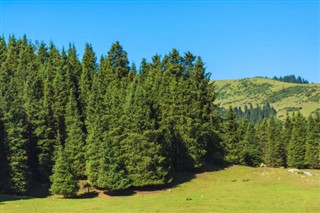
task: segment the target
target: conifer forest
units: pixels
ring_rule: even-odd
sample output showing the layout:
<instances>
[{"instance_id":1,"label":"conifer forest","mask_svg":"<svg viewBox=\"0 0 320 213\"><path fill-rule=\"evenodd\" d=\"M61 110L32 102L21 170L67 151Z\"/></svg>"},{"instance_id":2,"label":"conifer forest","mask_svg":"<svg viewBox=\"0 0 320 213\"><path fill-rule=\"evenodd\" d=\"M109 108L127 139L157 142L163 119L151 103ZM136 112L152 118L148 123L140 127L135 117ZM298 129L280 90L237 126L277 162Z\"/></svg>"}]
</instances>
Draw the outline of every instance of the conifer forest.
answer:
<instances>
[{"instance_id":1,"label":"conifer forest","mask_svg":"<svg viewBox=\"0 0 320 213\"><path fill-rule=\"evenodd\" d=\"M54 43L33 43L25 36L21 38L12 36L8 38L0 37L0 192L22 195L29 189L32 184L50 183L50 193L71 197L77 193L79 180L88 180L95 187L112 192L121 192L131 187L158 186L170 183L178 171L194 171L208 164L222 165L244 165L257 167L262 163L270 167L320 168L320 113L314 113L307 117L299 113L288 114L283 120L277 119L275 110L267 103L258 110L233 108L221 110L215 101L216 95L215 84L211 81L201 57L194 55L190 52L182 53L175 49L163 56L154 55L150 61L143 59L138 66L128 61L127 53L118 41L114 43L104 56L98 57L90 44L85 44L84 56L80 58L74 45L70 44L67 48L58 49ZM254 118L251 112L257 112Z\"/></svg>"}]
</instances>

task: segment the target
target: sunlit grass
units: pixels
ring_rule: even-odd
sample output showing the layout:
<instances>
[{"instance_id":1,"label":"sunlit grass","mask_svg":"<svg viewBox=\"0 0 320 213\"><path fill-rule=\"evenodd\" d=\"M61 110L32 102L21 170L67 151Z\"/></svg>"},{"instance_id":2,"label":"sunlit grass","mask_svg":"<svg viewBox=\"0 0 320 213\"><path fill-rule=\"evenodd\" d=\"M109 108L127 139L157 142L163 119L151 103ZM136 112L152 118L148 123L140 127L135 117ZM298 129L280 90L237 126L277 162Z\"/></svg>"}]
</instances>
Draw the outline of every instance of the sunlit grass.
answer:
<instances>
[{"instance_id":1,"label":"sunlit grass","mask_svg":"<svg viewBox=\"0 0 320 213\"><path fill-rule=\"evenodd\" d=\"M320 189L319 170L310 170L313 176L309 176L301 174L291 173L286 169L264 168L253 168L241 166L234 166L219 171L207 172L198 174L191 181L185 182L172 188L155 191L141 192L128 196L111 197L106 195L99 196L92 198L64 199L52 197L21 200L17 197L2 197L1 200L12 200L1 202L0 207L1 212L5 213L10 212L117 212L300 212L320 212Z\"/></svg>"}]
</instances>

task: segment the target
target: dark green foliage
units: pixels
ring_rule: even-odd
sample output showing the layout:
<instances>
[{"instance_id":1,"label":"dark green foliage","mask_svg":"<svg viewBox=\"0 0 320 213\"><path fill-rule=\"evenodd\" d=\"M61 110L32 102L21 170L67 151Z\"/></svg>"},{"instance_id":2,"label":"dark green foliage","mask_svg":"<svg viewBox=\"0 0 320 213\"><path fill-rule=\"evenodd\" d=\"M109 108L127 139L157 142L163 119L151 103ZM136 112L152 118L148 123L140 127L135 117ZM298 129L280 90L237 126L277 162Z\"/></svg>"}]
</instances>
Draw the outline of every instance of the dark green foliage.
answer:
<instances>
[{"instance_id":1,"label":"dark green foliage","mask_svg":"<svg viewBox=\"0 0 320 213\"><path fill-rule=\"evenodd\" d=\"M153 132L146 132L146 136L138 134L129 134L125 139L121 141L121 148L125 154L124 157L124 163L128 172L128 177L131 181L133 186L159 185L164 184L168 182L168 173L169 173L166 163L165 165L166 159L164 156L161 156L161 145L149 140L148 136L157 134Z\"/></svg>"},{"instance_id":2,"label":"dark green foliage","mask_svg":"<svg viewBox=\"0 0 320 213\"><path fill-rule=\"evenodd\" d=\"M127 52L123 50L123 48L118 41L113 44L109 52L108 53L107 59L109 62L111 66L111 70L108 71L120 78L128 76L129 70L129 62L127 58Z\"/></svg>"},{"instance_id":3,"label":"dark green foliage","mask_svg":"<svg viewBox=\"0 0 320 213\"><path fill-rule=\"evenodd\" d=\"M299 111L298 113L294 118L292 133L292 136L289 142L288 151L288 166L291 167L303 168L306 165L304 165L306 146L306 131L307 133L306 124L306 120Z\"/></svg>"},{"instance_id":4,"label":"dark green foliage","mask_svg":"<svg viewBox=\"0 0 320 213\"><path fill-rule=\"evenodd\" d=\"M80 115L78 111L77 104L75 97L74 91L72 88L70 91L67 107L66 105L66 116L65 120L66 130L66 134L67 136L65 142L65 147L64 152L68 157L72 171L77 180L78 179L83 178L85 174L85 135L83 132L83 124L81 120Z\"/></svg>"},{"instance_id":5,"label":"dark green foliage","mask_svg":"<svg viewBox=\"0 0 320 213\"><path fill-rule=\"evenodd\" d=\"M242 148L240 143L241 137L240 139L239 125L236 119L236 115L232 107L230 107L225 119L223 129L222 136L224 147L224 157L226 162L234 164L239 164L240 162L240 156Z\"/></svg>"},{"instance_id":6,"label":"dark green foliage","mask_svg":"<svg viewBox=\"0 0 320 213\"><path fill-rule=\"evenodd\" d=\"M285 164L282 161L282 156L283 152L282 151L283 147L281 141L281 134L280 136L282 126L281 125L274 117L270 118L268 122L267 139L265 146L265 152L262 158L264 162L267 166L274 167L279 167Z\"/></svg>"},{"instance_id":7,"label":"dark green foliage","mask_svg":"<svg viewBox=\"0 0 320 213\"><path fill-rule=\"evenodd\" d=\"M2 119L3 119L2 111L0 108L0 178L0 191L8 191L9 179L9 173L8 156L8 152L6 140L6 133L4 124Z\"/></svg>"},{"instance_id":8,"label":"dark green foliage","mask_svg":"<svg viewBox=\"0 0 320 213\"><path fill-rule=\"evenodd\" d=\"M236 107L233 109L236 114L236 117L241 119L244 118L255 124L259 123L260 122L264 119L267 119L276 115L277 113L275 109L267 102L266 103L260 106L261 105L258 105L255 107L252 106L252 104L246 105L243 106L245 107ZM218 108L219 112L219 114L223 117L225 117L227 112L227 110L223 108Z\"/></svg>"},{"instance_id":9,"label":"dark green foliage","mask_svg":"<svg viewBox=\"0 0 320 213\"><path fill-rule=\"evenodd\" d=\"M261 161L260 159L259 146L256 134L256 131L253 124L249 122L246 123L244 122L242 127L244 131L243 134L243 138L241 142L240 143L240 147L242 148L241 153L240 162L242 165L253 166L258 166Z\"/></svg>"},{"instance_id":10,"label":"dark green foliage","mask_svg":"<svg viewBox=\"0 0 320 213\"><path fill-rule=\"evenodd\" d=\"M76 178L72 171L68 157L61 148L60 148L56 162L53 169L53 174L50 178L52 184L50 188L50 192L53 194L62 195L65 197L72 197L76 195L78 188Z\"/></svg>"},{"instance_id":11,"label":"dark green foliage","mask_svg":"<svg viewBox=\"0 0 320 213\"><path fill-rule=\"evenodd\" d=\"M294 75L287 75L283 77L279 77L279 78L275 76L271 79L281 81L289 83L307 84L309 83L308 81L299 76L297 77Z\"/></svg>"},{"instance_id":12,"label":"dark green foliage","mask_svg":"<svg viewBox=\"0 0 320 213\"><path fill-rule=\"evenodd\" d=\"M29 169L28 164L28 158L27 154L28 146L27 123L27 118L24 110L22 107L22 100L18 88L20 83L18 78L15 74L18 70L18 61L16 60L18 56L18 48L16 39L12 36L9 40L7 56L0 71L1 92L0 95L0 106L2 114L2 121L5 132L3 132L2 141L5 153L4 154L4 163L7 164L7 168L9 179L7 189L12 192L21 194L25 193L28 187L29 179L28 173Z\"/></svg>"},{"instance_id":13,"label":"dark green foliage","mask_svg":"<svg viewBox=\"0 0 320 213\"><path fill-rule=\"evenodd\" d=\"M108 136L109 140L104 142L102 149L102 154L100 159L99 172L97 180L94 184L100 188L107 189L112 192L125 190L131 186L131 182L128 176L128 173L125 167L124 157L121 151L120 141L124 138L120 136L114 136L113 134L119 135L114 131L112 134Z\"/></svg>"},{"instance_id":14,"label":"dark green foliage","mask_svg":"<svg viewBox=\"0 0 320 213\"><path fill-rule=\"evenodd\" d=\"M81 106L81 112L84 117L84 121L86 118L86 113L88 102L88 100L91 89L93 77L97 67L96 61L96 57L91 45L90 44L86 44L85 51L82 62L82 72L80 77L79 86L79 98Z\"/></svg>"},{"instance_id":15,"label":"dark green foliage","mask_svg":"<svg viewBox=\"0 0 320 213\"><path fill-rule=\"evenodd\" d=\"M320 113L317 113L314 117L310 116L309 115L308 122L307 130L306 145L305 165L310 168L319 169L320 167Z\"/></svg>"},{"instance_id":16,"label":"dark green foliage","mask_svg":"<svg viewBox=\"0 0 320 213\"><path fill-rule=\"evenodd\" d=\"M0 39L0 191L25 194L31 182L52 182L50 193L71 197L77 193L77 180L88 178L94 186L113 192L121 192L131 187L138 187L167 184L171 182L176 172L195 170L208 163L219 164L227 163L257 166L262 162L274 167L287 166L319 168L319 114L315 113L308 121L299 114L292 119L289 115L284 123L273 118L276 113L269 103L262 106L247 105L228 110L223 117L219 116L215 104L216 93L214 83L209 83L209 75L205 73L205 66L202 60L189 52L182 55L175 49L163 57L155 54L150 62L143 58L139 71L133 63L130 68L126 52L119 42L114 43L106 56L101 56L99 64L96 63L96 57L91 45L87 44L82 61L79 60L74 46L70 45L67 52L63 49L59 51L51 41L48 49L44 43L32 45L24 35L20 40L11 35L7 44L4 38ZM255 87L246 80L242 80L240 87L250 89ZM300 92L300 88L288 89L278 96L288 95L294 92ZM268 89L267 84L255 90ZM255 95L256 91L252 90L251 94Z\"/></svg>"}]
</instances>

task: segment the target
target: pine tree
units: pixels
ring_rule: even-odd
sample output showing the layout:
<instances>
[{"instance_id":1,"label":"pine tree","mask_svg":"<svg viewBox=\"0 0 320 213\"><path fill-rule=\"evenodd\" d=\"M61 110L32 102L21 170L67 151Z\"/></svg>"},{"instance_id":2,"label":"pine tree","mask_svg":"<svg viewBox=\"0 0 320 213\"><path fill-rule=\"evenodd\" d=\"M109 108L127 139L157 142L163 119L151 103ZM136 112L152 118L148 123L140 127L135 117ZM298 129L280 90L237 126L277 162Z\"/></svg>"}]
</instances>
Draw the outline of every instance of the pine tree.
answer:
<instances>
[{"instance_id":1,"label":"pine tree","mask_svg":"<svg viewBox=\"0 0 320 213\"><path fill-rule=\"evenodd\" d=\"M257 140L259 145L259 155L262 161L262 163L265 163L265 157L267 154L268 148L267 143L269 139L268 126L268 124L267 120L262 120L261 122L257 124L256 131Z\"/></svg>"},{"instance_id":2,"label":"pine tree","mask_svg":"<svg viewBox=\"0 0 320 213\"><path fill-rule=\"evenodd\" d=\"M120 78L128 76L130 69L128 65L129 65L129 62L127 58L127 52L123 50L123 48L118 41L113 44L112 45L111 49L109 50L107 58L111 66L111 70L112 74L114 74L119 78Z\"/></svg>"},{"instance_id":3,"label":"pine tree","mask_svg":"<svg viewBox=\"0 0 320 213\"><path fill-rule=\"evenodd\" d=\"M156 65L153 70L151 66L143 80L139 78L135 78L132 83L128 88L130 91L127 96L125 106L125 137L121 142L121 148L125 154L124 155L126 169L128 172L128 176L134 186L157 185L167 183L167 181L171 181L170 174L169 164L164 152L165 148L165 144L161 140L161 130L159 130L158 115L158 107L156 102L156 98L159 85L159 76L161 79L161 72ZM147 170L147 172L141 172Z\"/></svg>"},{"instance_id":4,"label":"pine tree","mask_svg":"<svg viewBox=\"0 0 320 213\"><path fill-rule=\"evenodd\" d=\"M292 136L292 126L293 128L292 120L288 112L287 111L285 122L284 120L283 127L281 133L281 148L282 152L281 156L282 158L282 162L284 162L284 165L282 166L287 166L288 150L288 146Z\"/></svg>"},{"instance_id":5,"label":"pine tree","mask_svg":"<svg viewBox=\"0 0 320 213\"><path fill-rule=\"evenodd\" d=\"M65 143L65 147L64 151L68 158L71 165L72 172L77 180L84 177L85 169L85 135L82 130L83 127L77 107L77 103L75 97L74 91L72 88L70 91L68 103L66 107L66 129L67 137Z\"/></svg>"},{"instance_id":6,"label":"pine tree","mask_svg":"<svg viewBox=\"0 0 320 213\"><path fill-rule=\"evenodd\" d=\"M156 143L158 142L149 141L150 134L154 135L155 131L148 131L143 135L135 133L128 134L128 135L125 139L121 141L121 148L125 153L124 158L124 162L126 169L128 173L128 177L134 186L159 185L167 183L170 179L168 175L170 172L166 166L166 158L163 156L161 156L161 144Z\"/></svg>"},{"instance_id":7,"label":"pine tree","mask_svg":"<svg viewBox=\"0 0 320 213\"><path fill-rule=\"evenodd\" d=\"M303 168L304 166L305 155L306 147L306 125L305 127L306 120L299 111L294 120L292 132L292 136L289 143L288 152L288 166L291 167Z\"/></svg>"},{"instance_id":8,"label":"pine tree","mask_svg":"<svg viewBox=\"0 0 320 213\"><path fill-rule=\"evenodd\" d=\"M41 79L43 91L43 96L39 100L38 108L38 112L36 116L35 124L36 126L35 133L38 138L37 147L38 153L37 153L39 168L40 177L43 181L47 181L52 173L52 169L55 161L57 148L61 144L60 138L57 134L59 130L57 127L59 122L57 122L58 114L54 115L54 108L55 96L53 82L55 78L55 75L61 64L59 51L56 48L52 42L50 45L50 48L48 54L44 45L41 45L38 52L38 61L40 65L39 75Z\"/></svg>"},{"instance_id":9,"label":"pine tree","mask_svg":"<svg viewBox=\"0 0 320 213\"><path fill-rule=\"evenodd\" d=\"M65 123L65 109L68 99L68 83L66 82L67 78L66 79L67 65L67 56L64 50L63 50L57 65L55 75L52 83L53 93L53 101L52 106L54 122L54 127L56 132L56 136L57 142L63 145L65 141L66 137L66 131L65 133L66 128Z\"/></svg>"},{"instance_id":10,"label":"pine tree","mask_svg":"<svg viewBox=\"0 0 320 213\"><path fill-rule=\"evenodd\" d=\"M4 36L0 37L0 70L2 66L2 65L5 61L6 60L7 48L6 42L4 37L2 37Z\"/></svg>"},{"instance_id":11,"label":"pine tree","mask_svg":"<svg viewBox=\"0 0 320 213\"><path fill-rule=\"evenodd\" d=\"M97 181L95 185L100 188L106 189L113 193L120 192L127 189L131 186L131 182L128 176L128 172L125 168L125 164L123 156L121 153L120 140L121 142L123 136L113 136L112 134L119 135L119 132L112 132L108 137L109 141L105 140L102 147L103 152L100 161L99 168L99 172Z\"/></svg>"},{"instance_id":12,"label":"pine tree","mask_svg":"<svg viewBox=\"0 0 320 213\"><path fill-rule=\"evenodd\" d=\"M238 124L236 120L236 116L232 108L233 107L230 107L224 122L223 132L222 139L223 137L224 151L224 157L226 162L234 164L238 164L240 162L240 158L241 148L239 145L239 139L238 128Z\"/></svg>"},{"instance_id":13,"label":"pine tree","mask_svg":"<svg viewBox=\"0 0 320 213\"><path fill-rule=\"evenodd\" d=\"M245 131L243 140L240 142L241 144L242 149L240 162L242 165L253 166L258 166L260 162L259 144L258 143L256 135L256 131L253 124L249 122L245 126Z\"/></svg>"},{"instance_id":14,"label":"pine tree","mask_svg":"<svg viewBox=\"0 0 320 213\"><path fill-rule=\"evenodd\" d=\"M27 150L28 139L27 134L27 120L25 112L22 106L22 100L18 90L18 86L20 83L15 75L18 68L18 47L17 42L14 36L9 38L7 54L6 59L0 71L1 93L1 106L3 117L2 121L4 125L6 137L4 142L7 149L7 158L9 178L9 183L7 188L12 192L22 194L26 192L29 182L28 171L29 173Z\"/></svg>"},{"instance_id":15,"label":"pine tree","mask_svg":"<svg viewBox=\"0 0 320 213\"><path fill-rule=\"evenodd\" d=\"M307 133L306 142L306 147L305 164L307 167L315 169L319 169L320 167L320 113L317 113L314 117L310 115L308 119Z\"/></svg>"},{"instance_id":16,"label":"pine tree","mask_svg":"<svg viewBox=\"0 0 320 213\"><path fill-rule=\"evenodd\" d=\"M68 53L68 57L67 62L68 62L67 67L67 72L66 74L68 79L67 81L69 85L68 86L69 90L70 88L74 88L75 90L75 94L77 102L78 100L80 91L79 84L82 71L82 67L81 63L78 58L77 55L76 49L74 45L69 45Z\"/></svg>"},{"instance_id":17,"label":"pine tree","mask_svg":"<svg viewBox=\"0 0 320 213\"><path fill-rule=\"evenodd\" d=\"M281 150L282 148L280 133L281 133L281 125L275 118L271 117L268 122L268 126L267 133L268 137L266 143L265 152L265 156L264 154L263 159L266 165L273 167L279 167L283 165L281 153L282 154Z\"/></svg>"},{"instance_id":18,"label":"pine tree","mask_svg":"<svg viewBox=\"0 0 320 213\"><path fill-rule=\"evenodd\" d=\"M66 198L67 197L72 197L76 195L78 188L76 178L72 172L68 158L68 157L61 148L58 152L58 156L53 170L53 174L50 178L52 184L50 188L50 192L53 194L62 195Z\"/></svg>"},{"instance_id":19,"label":"pine tree","mask_svg":"<svg viewBox=\"0 0 320 213\"><path fill-rule=\"evenodd\" d=\"M85 51L82 61L82 72L80 77L79 86L79 93L80 91L79 97L81 108L81 113L83 116L83 120L86 121L88 100L91 89L93 78L95 72L97 67L96 61L96 57L91 45L90 44L86 44Z\"/></svg>"},{"instance_id":20,"label":"pine tree","mask_svg":"<svg viewBox=\"0 0 320 213\"><path fill-rule=\"evenodd\" d=\"M9 173L8 156L8 149L6 141L6 134L5 127L3 121L3 116L1 108L0 109L0 178L0 191L8 191L9 179Z\"/></svg>"},{"instance_id":21,"label":"pine tree","mask_svg":"<svg viewBox=\"0 0 320 213\"><path fill-rule=\"evenodd\" d=\"M103 56L100 61L100 66L98 72L94 76L90 94L89 94L87 111L88 115L86 121L87 130L86 145L86 174L89 180L96 184L98 178L99 170L101 159L103 155L103 148L102 144L104 141L106 132L109 132L110 108L109 104L110 100L110 93L106 94L107 85L107 81L106 70L110 69L107 61Z\"/></svg>"}]
</instances>

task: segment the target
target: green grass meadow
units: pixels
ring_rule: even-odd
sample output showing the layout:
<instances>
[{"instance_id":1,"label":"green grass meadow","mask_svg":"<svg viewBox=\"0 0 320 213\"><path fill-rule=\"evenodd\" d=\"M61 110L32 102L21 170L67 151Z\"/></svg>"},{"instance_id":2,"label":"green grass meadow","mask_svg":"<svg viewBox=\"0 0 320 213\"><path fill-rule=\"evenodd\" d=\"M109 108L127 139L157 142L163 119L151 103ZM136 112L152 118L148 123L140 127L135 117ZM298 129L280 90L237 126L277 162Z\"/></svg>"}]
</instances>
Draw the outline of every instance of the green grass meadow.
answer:
<instances>
[{"instance_id":1,"label":"green grass meadow","mask_svg":"<svg viewBox=\"0 0 320 213\"><path fill-rule=\"evenodd\" d=\"M288 172L288 169L274 168L253 168L242 166L233 166L221 170L201 173L197 174L185 173L180 175L181 183L177 185L165 189L150 191L137 191L131 195L123 196L109 196L102 193L98 194L93 192L85 195L83 189L78 198L70 199L64 199L57 197L35 198L0 195L0 213L22 212L20 213L38 212L149 212L262 212L295 212L299 213L310 212L320 212L320 170L302 170L311 172L313 176Z\"/></svg>"}]
</instances>

